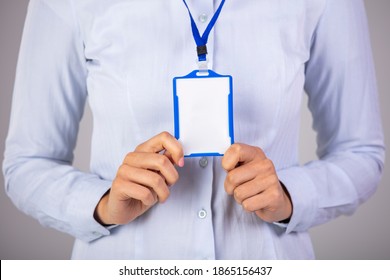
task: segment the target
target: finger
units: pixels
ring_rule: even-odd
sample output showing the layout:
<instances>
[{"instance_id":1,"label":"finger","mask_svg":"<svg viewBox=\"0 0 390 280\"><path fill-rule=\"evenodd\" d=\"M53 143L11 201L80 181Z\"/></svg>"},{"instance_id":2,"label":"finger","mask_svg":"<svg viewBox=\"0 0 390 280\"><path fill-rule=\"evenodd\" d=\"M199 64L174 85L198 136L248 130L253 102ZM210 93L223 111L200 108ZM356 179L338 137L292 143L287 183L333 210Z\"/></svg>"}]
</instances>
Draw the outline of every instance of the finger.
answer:
<instances>
[{"instance_id":1,"label":"finger","mask_svg":"<svg viewBox=\"0 0 390 280\"><path fill-rule=\"evenodd\" d=\"M229 171L235 168L240 163L247 163L258 157L261 159L265 158L264 152L259 148L257 147L251 146L244 144L237 143L232 145L231 145L225 153L222 159L222 167L227 171Z\"/></svg>"},{"instance_id":2,"label":"finger","mask_svg":"<svg viewBox=\"0 0 390 280\"><path fill-rule=\"evenodd\" d=\"M290 212L290 209L284 205L285 201L283 193L278 191L277 189L268 189L261 193L251 197L247 199L242 202L242 206L246 211L251 212L255 212L262 219L267 222L272 222L282 220L288 216Z\"/></svg>"},{"instance_id":3,"label":"finger","mask_svg":"<svg viewBox=\"0 0 390 280\"><path fill-rule=\"evenodd\" d=\"M118 169L118 174L122 180L133 182L140 185L153 189L157 195L160 202L164 202L168 197L170 192L165 180L162 176L153 171L134 167L124 164Z\"/></svg>"},{"instance_id":4,"label":"finger","mask_svg":"<svg viewBox=\"0 0 390 280\"><path fill-rule=\"evenodd\" d=\"M135 151L139 152L158 153L164 150L168 151L174 161L178 166L183 167L184 165L184 154L182 146L179 141L168 132L162 132L145 142L141 144L137 147Z\"/></svg>"},{"instance_id":5,"label":"finger","mask_svg":"<svg viewBox=\"0 0 390 280\"><path fill-rule=\"evenodd\" d=\"M244 200L241 204L244 209L249 212L253 212L263 210L269 207L269 203L264 192L263 192L250 197Z\"/></svg>"},{"instance_id":6,"label":"finger","mask_svg":"<svg viewBox=\"0 0 390 280\"><path fill-rule=\"evenodd\" d=\"M259 194L274 186L277 186L278 182L273 176L268 176L270 177L264 178L258 177L239 186L234 189L234 197L236 201L240 204L245 200L246 200L251 197Z\"/></svg>"},{"instance_id":7,"label":"finger","mask_svg":"<svg viewBox=\"0 0 390 280\"><path fill-rule=\"evenodd\" d=\"M277 207L274 206L269 203L264 193L263 193L252 197L244 201L243 200L242 206L245 210L249 212L253 212L264 221L270 223L282 220L284 219L282 214L278 211Z\"/></svg>"},{"instance_id":8,"label":"finger","mask_svg":"<svg viewBox=\"0 0 390 280\"><path fill-rule=\"evenodd\" d=\"M224 183L225 191L230 195L232 195L235 188L247 182L252 180L262 171L261 166L261 165L253 161L238 167L228 172Z\"/></svg>"},{"instance_id":9,"label":"finger","mask_svg":"<svg viewBox=\"0 0 390 280\"><path fill-rule=\"evenodd\" d=\"M171 153L169 151L165 150L163 153L163 155L164 155L170 160L172 164L175 164L174 159L172 157Z\"/></svg>"},{"instance_id":10,"label":"finger","mask_svg":"<svg viewBox=\"0 0 390 280\"><path fill-rule=\"evenodd\" d=\"M224 186L227 193L231 195L236 187L244 183L252 180L256 178L264 178L269 176L275 174L274 166L271 160L266 158L259 160L253 160L230 171L228 173L225 180Z\"/></svg>"},{"instance_id":11,"label":"finger","mask_svg":"<svg viewBox=\"0 0 390 280\"><path fill-rule=\"evenodd\" d=\"M160 172L163 177L170 186L176 183L179 177L177 170L175 169L173 165L167 157L163 155L159 154L138 152L133 152L128 155L124 160L124 164L134 167L142 169L147 169L156 171Z\"/></svg>"},{"instance_id":12,"label":"finger","mask_svg":"<svg viewBox=\"0 0 390 280\"><path fill-rule=\"evenodd\" d=\"M130 199L140 200L145 206L151 206L158 202L157 195L153 190L149 188L133 182L126 181L122 179L118 179L113 186L113 190L115 187L115 193L117 194L120 201L126 201Z\"/></svg>"}]
</instances>

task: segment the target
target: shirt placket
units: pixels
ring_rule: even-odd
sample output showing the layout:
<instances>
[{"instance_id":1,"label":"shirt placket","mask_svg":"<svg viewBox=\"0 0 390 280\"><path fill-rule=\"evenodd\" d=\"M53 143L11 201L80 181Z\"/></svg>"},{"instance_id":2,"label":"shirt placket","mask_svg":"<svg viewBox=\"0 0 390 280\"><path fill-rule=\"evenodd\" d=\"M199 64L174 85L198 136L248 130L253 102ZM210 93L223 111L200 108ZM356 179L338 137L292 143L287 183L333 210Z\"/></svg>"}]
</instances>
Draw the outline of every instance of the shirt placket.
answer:
<instances>
[{"instance_id":1,"label":"shirt placket","mask_svg":"<svg viewBox=\"0 0 390 280\"><path fill-rule=\"evenodd\" d=\"M193 251L198 253L196 257L203 259L215 259L215 245L211 206L213 174L213 157L202 157L200 158L193 158L196 162L195 170L199 176L199 185L197 186L198 190L197 194L198 198L194 207L196 217L195 222L195 227L198 231L198 235L196 236L193 244L197 247Z\"/></svg>"}]
</instances>

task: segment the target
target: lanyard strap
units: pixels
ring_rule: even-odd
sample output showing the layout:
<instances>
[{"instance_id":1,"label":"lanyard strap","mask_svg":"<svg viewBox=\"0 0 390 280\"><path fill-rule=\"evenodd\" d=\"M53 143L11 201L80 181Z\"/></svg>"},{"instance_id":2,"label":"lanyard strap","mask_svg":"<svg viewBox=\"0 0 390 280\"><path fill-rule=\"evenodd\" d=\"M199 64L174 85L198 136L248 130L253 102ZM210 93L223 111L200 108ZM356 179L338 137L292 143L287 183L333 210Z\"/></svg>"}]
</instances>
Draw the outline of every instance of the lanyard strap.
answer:
<instances>
[{"instance_id":1,"label":"lanyard strap","mask_svg":"<svg viewBox=\"0 0 390 280\"><path fill-rule=\"evenodd\" d=\"M197 47L197 53L199 62L206 61L207 61L206 57L207 53L207 47L206 47L209 35L217 20L225 2L225 0L222 0L222 1L214 15L209 23L202 36L201 36L187 4L185 0L183 0L184 3L189 13L189 14L191 21L191 25L193 36L195 40Z\"/></svg>"}]
</instances>

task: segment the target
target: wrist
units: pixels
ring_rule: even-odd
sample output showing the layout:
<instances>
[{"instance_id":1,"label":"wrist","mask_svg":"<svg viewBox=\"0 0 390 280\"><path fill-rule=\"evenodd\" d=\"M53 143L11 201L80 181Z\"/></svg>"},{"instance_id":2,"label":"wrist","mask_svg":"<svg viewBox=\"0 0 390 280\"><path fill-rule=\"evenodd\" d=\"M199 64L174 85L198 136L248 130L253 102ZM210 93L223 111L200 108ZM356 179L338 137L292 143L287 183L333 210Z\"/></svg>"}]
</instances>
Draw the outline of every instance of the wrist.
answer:
<instances>
[{"instance_id":1,"label":"wrist","mask_svg":"<svg viewBox=\"0 0 390 280\"><path fill-rule=\"evenodd\" d=\"M108 199L108 195L109 191L107 191L100 200L95 209L93 216L96 221L100 224L105 227L110 226L114 225L113 224L109 222L107 218L105 217L105 213L107 213L106 208L107 210Z\"/></svg>"},{"instance_id":2,"label":"wrist","mask_svg":"<svg viewBox=\"0 0 390 280\"><path fill-rule=\"evenodd\" d=\"M278 222L279 223L287 224L289 223L292 216L293 210L293 205L291 199L291 197L286 187L283 182L279 181L282 188L286 197L286 199L288 202L288 213L289 213L288 217Z\"/></svg>"}]
</instances>

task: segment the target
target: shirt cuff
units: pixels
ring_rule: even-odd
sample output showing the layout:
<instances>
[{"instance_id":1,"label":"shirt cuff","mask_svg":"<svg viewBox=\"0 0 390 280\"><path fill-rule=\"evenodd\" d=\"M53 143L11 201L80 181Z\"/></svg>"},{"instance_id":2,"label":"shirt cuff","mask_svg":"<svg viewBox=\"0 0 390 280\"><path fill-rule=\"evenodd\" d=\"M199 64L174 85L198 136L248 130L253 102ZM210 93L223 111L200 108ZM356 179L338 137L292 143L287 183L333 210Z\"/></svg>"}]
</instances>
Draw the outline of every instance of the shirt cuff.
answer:
<instances>
[{"instance_id":1,"label":"shirt cuff","mask_svg":"<svg viewBox=\"0 0 390 280\"><path fill-rule=\"evenodd\" d=\"M285 223L275 222L273 222L273 224L279 227L283 228L287 228L289 224Z\"/></svg>"},{"instance_id":2,"label":"shirt cuff","mask_svg":"<svg viewBox=\"0 0 390 280\"><path fill-rule=\"evenodd\" d=\"M69 216L72 222L76 222L72 227L74 231L72 234L77 238L85 242L90 242L101 237L106 236L110 234L110 229L116 226L104 227L94 219L94 212L97 205L102 197L111 186L112 182L110 181L106 181L94 176L86 179L81 183L83 186L79 188L80 192L77 197L69 207Z\"/></svg>"},{"instance_id":3,"label":"shirt cuff","mask_svg":"<svg viewBox=\"0 0 390 280\"><path fill-rule=\"evenodd\" d=\"M286 233L290 233L296 231L307 231L313 223L315 219L315 215L318 203L317 195L313 181L305 171L303 167L293 167L281 170L277 172L279 179L285 186L290 195L293 208L293 212L289 224L279 223L273 223L276 225L286 228Z\"/></svg>"}]
</instances>

